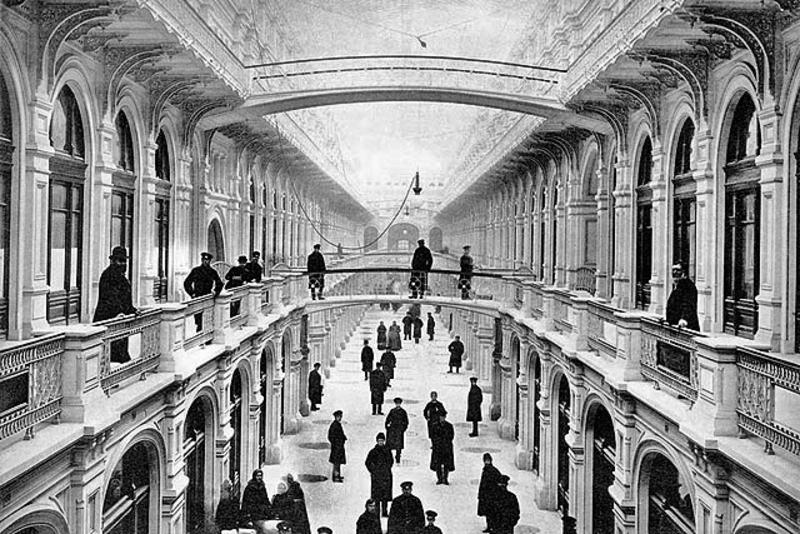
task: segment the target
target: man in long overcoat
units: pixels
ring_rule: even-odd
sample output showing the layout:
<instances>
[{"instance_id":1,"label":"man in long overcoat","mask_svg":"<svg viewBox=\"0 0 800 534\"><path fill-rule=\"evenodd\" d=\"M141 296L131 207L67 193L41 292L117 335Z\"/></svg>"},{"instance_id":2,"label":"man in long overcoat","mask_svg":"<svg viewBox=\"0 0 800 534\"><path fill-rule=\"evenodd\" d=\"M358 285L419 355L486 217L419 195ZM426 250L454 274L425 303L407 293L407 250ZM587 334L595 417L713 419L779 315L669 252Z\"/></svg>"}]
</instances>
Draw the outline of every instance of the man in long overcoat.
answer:
<instances>
[{"instance_id":1,"label":"man in long overcoat","mask_svg":"<svg viewBox=\"0 0 800 534\"><path fill-rule=\"evenodd\" d=\"M321 364L317 362L318 363L314 363L313 370L309 373L308 382L308 395L311 405L310 409L315 411L319 409L317 405L322 403L323 389L322 382L322 378L319 371Z\"/></svg>"},{"instance_id":2,"label":"man in long overcoat","mask_svg":"<svg viewBox=\"0 0 800 534\"><path fill-rule=\"evenodd\" d=\"M469 299L471 286L471 282L474 266L473 259L470 254L470 246L466 244L463 248L464 252L460 259L460 272L458 284L458 287L461 291L461 299L465 300Z\"/></svg>"},{"instance_id":3,"label":"man in long overcoat","mask_svg":"<svg viewBox=\"0 0 800 534\"><path fill-rule=\"evenodd\" d=\"M394 372L397 362L395 354L390 350L387 349L381 356L381 361L382 369L387 379L387 386L391 387L391 380L394 379Z\"/></svg>"},{"instance_id":4,"label":"man in long overcoat","mask_svg":"<svg viewBox=\"0 0 800 534\"><path fill-rule=\"evenodd\" d=\"M365 380L369 380L369 373L373 370L374 354L373 349L369 345L369 341L365 338L361 353L361 357L362 371L364 372Z\"/></svg>"},{"instance_id":5,"label":"man in long overcoat","mask_svg":"<svg viewBox=\"0 0 800 534\"><path fill-rule=\"evenodd\" d=\"M223 288L223 283L216 270L210 266L213 259L213 255L204 251L201 255L201 265L194 267L190 272L184 282L184 288L186 292L192 299L212 293L218 295Z\"/></svg>"},{"instance_id":6,"label":"man in long overcoat","mask_svg":"<svg viewBox=\"0 0 800 534\"><path fill-rule=\"evenodd\" d=\"M435 327L436 323L431 313L428 311L427 318L426 331L429 337L429 341L434 341Z\"/></svg>"},{"instance_id":7,"label":"man in long overcoat","mask_svg":"<svg viewBox=\"0 0 800 534\"><path fill-rule=\"evenodd\" d=\"M125 275L128 260L127 251L123 246L117 246L112 249L112 253L109 257L110 264L103 272L100 278L98 301L92 322L104 321L122 315L134 314L138 312L132 303L131 285ZM128 337L110 342L110 361L117 363L124 363L132 360L128 351Z\"/></svg>"},{"instance_id":8,"label":"man in long overcoat","mask_svg":"<svg viewBox=\"0 0 800 534\"><path fill-rule=\"evenodd\" d=\"M450 354L448 365L449 367L448 373L453 373L453 368L455 368L458 374L462 363L462 357L465 351L464 345L460 340L460 336L456 335L454 340L447 347Z\"/></svg>"},{"instance_id":9,"label":"man in long overcoat","mask_svg":"<svg viewBox=\"0 0 800 534\"><path fill-rule=\"evenodd\" d=\"M324 300L323 294L324 284L324 280L326 268L324 257L320 251L321 245L316 243L313 247L313 252L307 257L308 286L311 292L312 300Z\"/></svg>"},{"instance_id":10,"label":"man in long overcoat","mask_svg":"<svg viewBox=\"0 0 800 534\"><path fill-rule=\"evenodd\" d=\"M438 399L438 393L435 391L431 391L430 396L430 400L426 405L423 411L423 415L427 422L428 434L429 438L432 438L431 432L433 424L438 420L438 416L443 413L447 414L445 407Z\"/></svg>"},{"instance_id":11,"label":"man in long overcoat","mask_svg":"<svg viewBox=\"0 0 800 534\"><path fill-rule=\"evenodd\" d=\"M449 485L448 476L449 472L454 471L454 453L453 449L454 431L454 427L450 422L446 420L446 413L441 413L438 418L438 421L432 425L432 433L431 438L432 444L430 465L430 469L437 473L437 484Z\"/></svg>"},{"instance_id":12,"label":"man in long overcoat","mask_svg":"<svg viewBox=\"0 0 800 534\"><path fill-rule=\"evenodd\" d=\"M365 463L366 467L370 474L371 480L371 498L380 503L381 515L388 518L388 502L392 500L392 472L393 458L390 450L386 445L386 438L383 432L377 434L375 447L368 454Z\"/></svg>"},{"instance_id":13,"label":"man in long overcoat","mask_svg":"<svg viewBox=\"0 0 800 534\"><path fill-rule=\"evenodd\" d=\"M378 350L385 350L387 345L387 329L382 320L380 323L377 329L377 346Z\"/></svg>"},{"instance_id":14,"label":"man in long overcoat","mask_svg":"<svg viewBox=\"0 0 800 534\"><path fill-rule=\"evenodd\" d=\"M433 262L433 258L430 250L425 245L424 238L418 241L418 246L414 253L411 266L412 272L411 279L409 283L411 294L410 298L423 298L427 288L427 278Z\"/></svg>"},{"instance_id":15,"label":"man in long overcoat","mask_svg":"<svg viewBox=\"0 0 800 534\"><path fill-rule=\"evenodd\" d=\"M494 508L497 494L499 493L498 483L502 473L493 465L493 459L490 453L486 452L483 456L484 465L479 483L478 496L478 504L477 515L482 516L486 518L486 528L483 532L493 532L493 527L494 515L496 512Z\"/></svg>"},{"instance_id":16,"label":"man in long overcoat","mask_svg":"<svg viewBox=\"0 0 800 534\"><path fill-rule=\"evenodd\" d=\"M263 471L258 469L253 472L252 478L247 484L243 493L241 505L241 524L246 525L252 524L260 533L266 529L266 523L272 516L271 504L263 480Z\"/></svg>"},{"instance_id":17,"label":"man in long overcoat","mask_svg":"<svg viewBox=\"0 0 800 534\"><path fill-rule=\"evenodd\" d=\"M699 331L700 329L697 311L697 290L693 281L688 278L688 274L684 265L680 263L676 263L672 268L673 281L673 289L668 298L666 313L667 324L674 325L680 327L686 327L693 330Z\"/></svg>"},{"instance_id":18,"label":"man in long overcoat","mask_svg":"<svg viewBox=\"0 0 800 534\"><path fill-rule=\"evenodd\" d=\"M341 465L346 464L345 442L347 438L344 433L341 422L344 413L340 410L333 411L334 420L329 427L328 436L328 440L331 446L329 458L329 462L333 464L332 477L332 482L343 482L344 478L341 475Z\"/></svg>"},{"instance_id":19,"label":"man in long overcoat","mask_svg":"<svg viewBox=\"0 0 800 534\"><path fill-rule=\"evenodd\" d=\"M403 340L412 340L412 333L413 317L408 313L402 318L403 328L403 335L404 333Z\"/></svg>"},{"instance_id":20,"label":"man in long overcoat","mask_svg":"<svg viewBox=\"0 0 800 534\"><path fill-rule=\"evenodd\" d=\"M493 522L493 534L513 534L514 528L518 522L520 517L520 512L519 503L516 495L506 489L510 478L506 475L501 475L498 481L498 491L495 502L495 512Z\"/></svg>"},{"instance_id":21,"label":"man in long overcoat","mask_svg":"<svg viewBox=\"0 0 800 534\"><path fill-rule=\"evenodd\" d=\"M402 397L394 398L395 407L391 409L385 420L385 425L387 437L387 447L391 450L395 450L395 461L399 464L401 460L401 454L404 447L404 434L409 425L408 414L402 406Z\"/></svg>"},{"instance_id":22,"label":"man in long overcoat","mask_svg":"<svg viewBox=\"0 0 800 534\"><path fill-rule=\"evenodd\" d=\"M420 339L422 335L422 328L424 323L421 318L417 316L413 320L413 335L415 343L418 344Z\"/></svg>"},{"instance_id":23,"label":"man in long overcoat","mask_svg":"<svg viewBox=\"0 0 800 534\"><path fill-rule=\"evenodd\" d=\"M378 362L375 369L370 372L369 381L370 392L372 408L372 415L383 415L382 408L384 401L384 393L388 386L388 381L386 376L381 368L382 366L380 362Z\"/></svg>"},{"instance_id":24,"label":"man in long overcoat","mask_svg":"<svg viewBox=\"0 0 800 534\"><path fill-rule=\"evenodd\" d=\"M393 499L388 521L387 534L418 534L425 525L424 509L419 498L412 494L413 483L409 481L401 482L402 494Z\"/></svg>"},{"instance_id":25,"label":"man in long overcoat","mask_svg":"<svg viewBox=\"0 0 800 534\"><path fill-rule=\"evenodd\" d=\"M471 384L468 396L468 404L467 408L466 419L468 422L472 422L472 432L468 435L471 437L478 437L478 424L482 419L482 413L481 406L483 399L482 390L477 384L477 377L471 377L470 380Z\"/></svg>"}]
</instances>

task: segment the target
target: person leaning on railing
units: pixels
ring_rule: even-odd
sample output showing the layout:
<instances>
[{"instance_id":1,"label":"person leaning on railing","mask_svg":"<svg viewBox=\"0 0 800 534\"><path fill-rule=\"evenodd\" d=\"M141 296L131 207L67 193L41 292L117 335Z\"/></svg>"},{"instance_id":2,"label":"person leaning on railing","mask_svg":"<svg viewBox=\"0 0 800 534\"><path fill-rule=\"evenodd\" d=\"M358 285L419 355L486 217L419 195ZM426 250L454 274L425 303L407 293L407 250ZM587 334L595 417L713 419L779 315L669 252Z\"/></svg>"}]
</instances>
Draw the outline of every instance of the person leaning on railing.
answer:
<instances>
[{"instance_id":1,"label":"person leaning on railing","mask_svg":"<svg viewBox=\"0 0 800 534\"><path fill-rule=\"evenodd\" d=\"M209 294L213 292L217 297L223 288L223 283L217 271L210 266L213 259L213 255L207 252L201 252L201 265L194 267L190 272L184 282L184 288L191 298L197 298Z\"/></svg>"},{"instance_id":2,"label":"person leaning on railing","mask_svg":"<svg viewBox=\"0 0 800 534\"><path fill-rule=\"evenodd\" d=\"M700 330L697 312L697 290L693 281L688 278L688 272L685 265L681 262L677 262L672 266L673 284L673 289L667 301L666 318L668 324L680 327L685 327L696 331Z\"/></svg>"}]
</instances>

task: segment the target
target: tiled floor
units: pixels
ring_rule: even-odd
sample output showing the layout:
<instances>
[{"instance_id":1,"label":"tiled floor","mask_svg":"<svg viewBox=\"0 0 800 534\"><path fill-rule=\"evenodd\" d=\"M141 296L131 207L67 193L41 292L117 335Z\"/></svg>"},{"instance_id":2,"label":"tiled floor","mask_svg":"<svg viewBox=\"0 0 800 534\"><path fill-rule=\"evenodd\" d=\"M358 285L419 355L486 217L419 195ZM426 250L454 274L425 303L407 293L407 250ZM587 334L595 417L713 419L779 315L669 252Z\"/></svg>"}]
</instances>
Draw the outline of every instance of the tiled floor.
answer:
<instances>
[{"instance_id":1,"label":"tiled floor","mask_svg":"<svg viewBox=\"0 0 800 534\"><path fill-rule=\"evenodd\" d=\"M394 495L400 493L399 483L408 479L414 482L414 492L422 501L424 508L438 511L437 524L445 534L481 532L485 521L476 515L478 482L482 467L482 452L492 452L497 467L512 478L509 489L518 496L523 513L516 534L554 534L562 532L557 513L537 510L533 499L535 478L531 472L518 470L513 465L515 443L498 438L494 423L486 421L482 424L479 438L469 438L470 426L465 420L469 372L447 374L447 346L451 340L441 325L433 342L426 341L427 336L418 344L404 342L403 349L397 352L398 364L392 386L387 392L384 414L393 406L392 398L401 396L410 418L402 464L393 468ZM384 430L384 416L371 416L370 393L360 368L360 350L366 337L375 349L375 330L380 319L387 325L393 320L399 321L405 312L403 308L397 312L368 311L327 380L321 409L302 420L300 433L283 438L284 461L282 465L271 466L264 472L268 490L273 495L279 477L289 471L304 480L307 475L324 475L326 480L319 482L302 482L313 532L321 525L330 526L337 534L354 532L356 519L364 510L364 502L369 496L369 475L363 464L367 454L374 445L376 433ZM455 456L456 471L450 474L450 486L437 486L435 473L428 468L430 450L422 411L431 391L436 389L448 412L448 420L456 427ZM344 484L331 483L326 434L335 409L344 410L343 424L348 440L346 446L348 464L343 467ZM489 395L484 395L484 418L488 420ZM433 309L423 306L423 316Z\"/></svg>"}]
</instances>

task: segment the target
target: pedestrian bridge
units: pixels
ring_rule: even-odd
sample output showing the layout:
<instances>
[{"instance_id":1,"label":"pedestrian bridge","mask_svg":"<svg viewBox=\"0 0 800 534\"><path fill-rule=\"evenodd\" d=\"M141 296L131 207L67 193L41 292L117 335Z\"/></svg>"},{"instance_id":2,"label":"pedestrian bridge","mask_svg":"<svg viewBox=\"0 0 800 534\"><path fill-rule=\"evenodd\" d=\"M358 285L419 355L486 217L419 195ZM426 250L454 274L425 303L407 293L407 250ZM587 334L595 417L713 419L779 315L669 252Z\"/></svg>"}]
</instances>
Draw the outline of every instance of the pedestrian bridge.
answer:
<instances>
[{"instance_id":1,"label":"pedestrian bridge","mask_svg":"<svg viewBox=\"0 0 800 534\"><path fill-rule=\"evenodd\" d=\"M439 306L475 312L494 317L499 317L501 309L508 307L499 302L483 298L463 300L459 297L443 296L427 296L422 299L413 299L407 296L397 295L375 295L364 294L360 295L325 296L325 300L309 300L304 303L303 307L306 313L315 313L343 307L386 304L405 305L423 304L429 306Z\"/></svg>"}]
</instances>

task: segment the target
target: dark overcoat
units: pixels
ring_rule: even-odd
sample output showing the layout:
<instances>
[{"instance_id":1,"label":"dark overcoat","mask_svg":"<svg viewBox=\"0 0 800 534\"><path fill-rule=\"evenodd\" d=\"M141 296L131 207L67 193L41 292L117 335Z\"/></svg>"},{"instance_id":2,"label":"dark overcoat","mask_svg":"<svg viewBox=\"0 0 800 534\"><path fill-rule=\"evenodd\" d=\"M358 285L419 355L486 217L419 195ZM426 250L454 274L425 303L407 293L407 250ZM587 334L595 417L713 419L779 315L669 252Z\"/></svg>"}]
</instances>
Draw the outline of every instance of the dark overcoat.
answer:
<instances>
[{"instance_id":1,"label":"dark overcoat","mask_svg":"<svg viewBox=\"0 0 800 534\"><path fill-rule=\"evenodd\" d=\"M221 530L237 529L239 527L240 511L238 499L234 497L224 497L226 498L221 498L216 508L215 519L216 526Z\"/></svg>"},{"instance_id":2,"label":"dark overcoat","mask_svg":"<svg viewBox=\"0 0 800 534\"><path fill-rule=\"evenodd\" d=\"M387 350L382 354L381 359L381 364L384 372L389 380L394 379L394 370L396 366L396 357L391 350Z\"/></svg>"},{"instance_id":3,"label":"dark overcoat","mask_svg":"<svg viewBox=\"0 0 800 534\"><path fill-rule=\"evenodd\" d=\"M393 499L388 521L387 534L418 534L425 524L425 517L423 507L419 498L414 495L409 495L401 494Z\"/></svg>"},{"instance_id":4,"label":"dark overcoat","mask_svg":"<svg viewBox=\"0 0 800 534\"><path fill-rule=\"evenodd\" d=\"M438 471L439 466L443 466L448 471L454 471L454 453L453 449L454 431L453 425L447 421L442 421L432 426L431 435L432 444L430 466L431 470Z\"/></svg>"},{"instance_id":5,"label":"dark overcoat","mask_svg":"<svg viewBox=\"0 0 800 534\"><path fill-rule=\"evenodd\" d=\"M468 395L468 403L466 416L466 420L470 422L475 421L482 421L482 415L481 406L483 397L481 388L477 384L473 384L470 389Z\"/></svg>"},{"instance_id":6,"label":"dark overcoat","mask_svg":"<svg viewBox=\"0 0 800 534\"><path fill-rule=\"evenodd\" d=\"M341 423L334 420L329 427L328 436L328 440L331 446L331 449L329 457L329 462L333 464L346 464L345 443L347 439L343 431Z\"/></svg>"},{"instance_id":7,"label":"dark overcoat","mask_svg":"<svg viewBox=\"0 0 800 534\"><path fill-rule=\"evenodd\" d=\"M264 483L251 478L243 493L241 507L242 522L264 520L271 518L272 512L270 502Z\"/></svg>"},{"instance_id":8,"label":"dark overcoat","mask_svg":"<svg viewBox=\"0 0 800 534\"><path fill-rule=\"evenodd\" d=\"M223 283L216 270L209 266L203 265L199 265L192 269L184 282L184 288L186 292L191 298L195 298L209 294L213 292L217 296L223 288Z\"/></svg>"},{"instance_id":9,"label":"dark overcoat","mask_svg":"<svg viewBox=\"0 0 800 534\"><path fill-rule=\"evenodd\" d=\"M376 368L370 372L369 382L371 397L371 404L383 404L384 400L384 393L387 389L388 383L386 376L382 370Z\"/></svg>"},{"instance_id":10,"label":"dark overcoat","mask_svg":"<svg viewBox=\"0 0 800 534\"><path fill-rule=\"evenodd\" d=\"M413 319L410 315L406 315L402 320L403 326L403 333L409 335L410 337L412 329Z\"/></svg>"},{"instance_id":11,"label":"dark overcoat","mask_svg":"<svg viewBox=\"0 0 800 534\"><path fill-rule=\"evenodd\" d=\"M431 401L427 403L423 411L423 415L427 422L428 430L428 435L431 439L431 432L434 421L438 421L438 417L443 413L446 413L446 410L441 402L437 400L435 401Z\"/></svg>"},{"instance_id":12,"label":"dark overcoat","mask_svg":"<svg viewBox=\"0 0 800 534\"><path fill-rule=\"evenodd\" d=\"M496 532L501 533L512 533L515 525L518 523L520 516L519 502L515 494L501 487L496 497L496 504L493 524Z\"/></svg>"},{"instance_id":13,"label":"dark overcoat","mask_svg":"<svg viewBox=\"0 0 800 534\"><path fill-rule=\"evenodd\" d=\"M98 301L93 320L95 322L101 321L113 318L121 314L127 315L135 313L136 309L132 303L131 285L125 275L125 266L110 265L103 271L99 283L99 292Z\"/></svg>"},{"instance_id":14,"label":"dark overcoat","mask_svg":"<svg viewBox=\"0 0 800 534\"><path fill-rule=\"evenodd\" d=\"M379 350L383 350L386 348L387 340L387 330L386 326L381 324L377 328L377 347Z\"/></svg>"},{"instance_id":15,"label":"dark overcoat","mask_svg":"<svg viewBox=\"0 0 800 534\"><path fill-rule=\"evenodd\" d=\"M245 265L248 271L249 281L260 283L262 278L263 272L263 268L257 260L252 260Z\"/></svg>"},{"instance_id":16,"label":"dark overcoat","mask_svg":"<svg viewBox=\"0 0 800 534\"><path fill-rule=\"evenodd\" d=\"M388 501L392 500L392 466L394 462L390 449L386 446L377 445L368 453L365 463L371 477L371 498L378 501Z\"/></svg>"},{"instance_id":17,"label":"dark overcoat","mask_svg":"<svg viewBox=\"0 0 800 534\"><path fill-rule=\"evenodd\" d=\"M419 245L415 251L412 258L411 269L419 271L428 271L432 268L433 258L430 249L423 245Z\"/></svg>"},{"instance_id":18,"label":"dark overcoat","mask_svg":"<svg viewBox=\"0 0 800 534\"><path fill-rule=\"evenodd\" d=\"M500 489L498 483L501 473L493 464L484 465L479 484L478 497L478 506L477 515L489 517L494 511L495 501Z\"/></svg>"},{"instance_id":19,"label":"dark overcoat","mask_svg":"<svg viewBox=\"0 0 800 534\"><path fill-rule=\"evenodd\" d=\"M373 367L374 357L374 353L373 349L369 346L362 346L361 355L362 372L368 372L372 371Z\"/></svg>"},{"instance_id":20,"label":"dark overcoat","mask_svg":"<svg viewBox=\"0 0 800 534\"><path fill-rule=\"evenodd\" d=\"M448 351L450 352L449 365L451 367L455 367L460 368L462 364L462 357L465 351L463 343L459 340L453 340L448 346Z\"/></svg>"},{"instance_id":21,"label":"dark overcoat","mask_svg":"<svg viewBox=\"0 0 800 534\"><path fill-rule=\"evenodd\" d=\"M687 328L698 331L700 330L697 312L697 290L695 285L689 278L682 278L676 281L676 285L669 297L667 303L666 318L669 325L677 325L680 319L684 319L687 323Z\"/></svg>"},{"instance_id":22,"label":"dark overcoat","mask_svg":"<svg viewBox=\"0 0 800 534\"><path fill-rule=\"evenodd\" d=\"M422 327L424 323L423 322L419 317L415 317L413 321L413 337L419 339L422 335Z\"/></svg>"},{"instance_id":23,"label":"dark overcoat","mask_svg":"<svg viewBox=\"0 0 800 534\"><path fill-rule=\"evenodd\" d=\"M466 254L463 254L460 259L460 267L459 288L469 290L471 287L471 280L474 266L472 257Z\"/></svg>"},{"instance_id":24,"label":"dark overcoat","mask_svg":"<svg viewBox=\"0 0 800 534\"><path fill-rule=\"evenodd\" d=\"M429 314L427 322L426 329L427 334L432 335L435 333L435 326L436 324L434 318L430 315Z\"/></svg>"},{"instance_id":25,"label":"dark overcoat","mask_svg":"<svg viewBox=\"0 0 800 534\"><path fill-rule=\"evenodd\" d=\"M324 274L326 270L326 267L323 255L319 251L315 250L307 257L307 271L309 274L309 289L320 289L324 288Z\"/></svg>"},{"instance_id":26,"label":"dark overcoat","mask_svg":"<svg viewBox=\"0 0 800 534\"><path fill-rule=\"evenodd\" d=\"M357 519L356 534L383 534L380 518L377 513L373 513L366 511Z\"/></svg>"},{"instance_id":27,"label":"dark overcoat","mask_svg":"<svg viewBox=\"0 0 800 534\"><path fill-rule=\"evenodd\" d=\"M250 273L246 265L236 265L229 269L225 276L226 282L225 288L230 289L242 286L246 283L250 281Z\"/></svg>"},{"instance_id":28,"label":"dark overcoat","mask_svg":"<svg viewBox=\"0 0 800 534\"><path fill-rule=\"evenodd\" d=\"M315 369L310 371L308 379L308 396L310 401L314 404L318 404L322 403L323 389L320 373Z\"/></svg>"},{"instance_id":29,"label":"dark overcoat","mask_svg":"<svg viewBox=\"0 0 800 534\"><path fill-rule=\"evenodd\" d=\"M400 406L396 406L388 412L385 422L387 448L394 450L402 450L404 447L404 434L410 424L406 410Z\"/></svg>"},{"instance_id":30,"label":"dark overcoat","mask_svg":"<svg viewBox=\"0 0 800 534\"><path fill-rule=\"evenodd\" d=\"M402 344L399 325L393 326L389 328L388 337L388 348L391 350L402 350Z\"/></svg>"}]
</instances>

